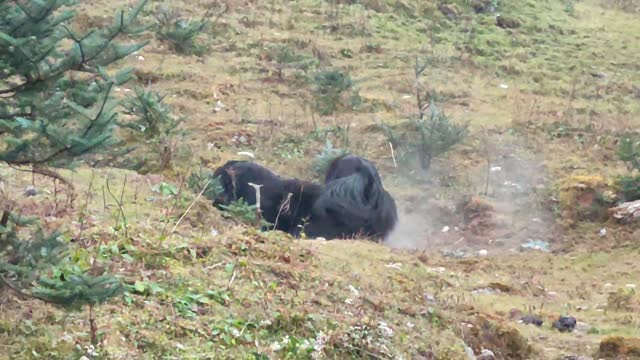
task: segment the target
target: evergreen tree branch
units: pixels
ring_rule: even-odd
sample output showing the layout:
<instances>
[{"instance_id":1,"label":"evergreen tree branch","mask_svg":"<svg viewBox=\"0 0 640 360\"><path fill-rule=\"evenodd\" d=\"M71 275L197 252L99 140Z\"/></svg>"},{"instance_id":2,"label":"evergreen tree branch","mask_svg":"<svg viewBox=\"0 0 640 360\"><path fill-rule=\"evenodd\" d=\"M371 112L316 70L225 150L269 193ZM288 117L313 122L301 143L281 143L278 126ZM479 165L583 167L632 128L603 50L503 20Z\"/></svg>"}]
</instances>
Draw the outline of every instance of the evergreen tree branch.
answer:
<instances>
[{"instance_id":1,"label":"evergreen tree branch","mask_svg":"<svg viewBox=\"0 0 640 360\"><path fill-rule=\"evenodd\" d=\"M50 16L53 11L56 7L58 1L50 1L50 6L46 8L40 16L33 16L27 12L23 6L18 0L14 0L14 2L26 16L29 19L34 23L38 23ZM13 29L9 31L9 34L13 36L14 34L26 24L28 23L28 21L24 21L19 24Z\"/></svg>"},{"instance_id":2,"label":"evergreen tree branch","mask_svg":"<svg viewBox=\"0 0 640 360\"><path fill-rule=\"evenodd\" d=\"M103 112L109 97L109 95L114 84L113 82L109 82L103 101L99 110L96 116L91 121L89 125L85 130L82 137L86 137L87 135L92 129L97 121L101 116Z\"/></svg>"},{"instance_id":3,"label":"evergreen tree branch","mask_svg":"<svg viewBox=\"0 0 640 360\"><path fill-rule=\"evenodd\" d=\"M88 59L87 62L90 62L94 60L113 42L117 36L123 32L124 28L124 10L120 10L120 23L116 31L112 34L109 37L100 48L96 51L95 50L95 55L91 58Z\"/></svg>"},{"instance_id":4,"label":"evergreen tree branch","mask_svg":"<svg viewBox=\"0 0 640 360\"><path fill-rule=\"evenodd\" d=\"M75 34L65 25L63 25L63 27L67 32L69 36L77 45L81 56L80 63L77 65L80 66L85 62L85 54L81 41L83 40L79 40Z\"/></svg>"}]
</instances>

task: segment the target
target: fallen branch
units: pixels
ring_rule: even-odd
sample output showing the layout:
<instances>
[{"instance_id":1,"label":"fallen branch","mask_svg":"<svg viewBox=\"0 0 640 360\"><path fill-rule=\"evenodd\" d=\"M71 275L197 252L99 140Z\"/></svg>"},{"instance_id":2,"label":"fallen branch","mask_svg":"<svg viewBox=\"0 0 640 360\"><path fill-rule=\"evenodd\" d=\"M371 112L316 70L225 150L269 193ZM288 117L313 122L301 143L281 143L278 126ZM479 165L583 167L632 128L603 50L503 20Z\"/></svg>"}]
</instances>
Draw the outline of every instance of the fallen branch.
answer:
<instances>
[{"instance_id":1,"label":"fallen branch","mask_svg":"<svg viewBox=\"0 0 640 360\"><path fill-rule=\"evenodd\" d=\"M394 167L398 168L397 167L397 165L396 158L395 158L393 146L391 142L389 142L389 146L391 151L392 161L393 159Z\"/></svg>"},{"instance_id":2,"label":"fallen branch","mask_svg":"<svg viewBox=\"0 0 640 360\"><path fill-rule=\"evenodd\" d=\"M206 190L209 185L212 181L214 179L210 179L206 184L199 194L197 196L185 211L183 214L176 223L171 232L171 233L175 232L176 228L191 209L196 202L203 194Z\"/></svg>"},{"instance_id":3,"label":"fallen branch","mask_svg":"<svg viewBox=\"0 0 640 360\"><path fill-rule=\"evenodd\" d=\"M43 167L38 167L34 166L30 169L22 169L15 166L11 164L8 164L9 167L15 170L24 172L28 172L33 174L37 174L59 180L62 183L66 185L73 190L74 188L71 182L69 181L61 175L54 171Z\"/></svg>"}]
</instances>

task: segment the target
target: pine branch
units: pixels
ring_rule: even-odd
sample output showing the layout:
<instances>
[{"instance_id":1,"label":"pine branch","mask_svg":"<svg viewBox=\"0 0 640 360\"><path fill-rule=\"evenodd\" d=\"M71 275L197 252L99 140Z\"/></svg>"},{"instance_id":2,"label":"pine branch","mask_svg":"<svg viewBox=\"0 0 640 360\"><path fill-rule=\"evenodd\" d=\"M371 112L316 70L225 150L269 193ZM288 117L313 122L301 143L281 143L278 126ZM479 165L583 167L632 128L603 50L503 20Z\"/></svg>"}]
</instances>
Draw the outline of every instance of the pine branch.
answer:
<instances>
[{"instance_id":1,"label":"pine branch","mask_svg":"<svg viewBox=\"0 0 640 360\"><path fill-rule=\"evenodd\" d=\"M28 18L34 23L38 23L40 22L52 14L56 7L57 1L51 1L49 7L45 9L41 15L36 17L29 14L20 3L18 0L12 1L19 7L26 16ZM13 36L17 30L18 31L23 26L29 22L25 21L17 25L17 27L9 31L9 34Z\"/></svg>"},{"instance_id":2,"label":"pine branch","mask_svg":"<svg viewBox=\"0 0 640 360\"><path fill-rule=\"evenodd\" d=\"M98 49L93 57L87 60L87 62L90 62L94 60L104 51L119 34L121 34L124 28L124 10L120 10L120 24L117 30L112 34L111 35L103 45L103 46Z\"/></svg>"},{"instance_id":3,"label":"pine branch","mask_svg":"<svg viewBox=\"0 0 640 360\"><path fill-rule=\"evenodd\" d=\"M79 49L81 57L80 63L77 65L80 66L85 62L85 55L83 47L81 41L83 40L79 40L71 30L65 25L63 25L63 27L67 32L71 38L77 45Z\"/></svg>"},{"instance_id":4,"label":"pine branch","mask_svg":"<svg viewBox=\"0 0 640 360\"><path fill-rule=\"evenodd\" d=\"M109 82L109 84L105 93L104 99L98 112L94 119L92 120L91 121L89 125L85 130L82 137L86 137L89 132L91 131L95 124L98 119L99 119L103 112L106 104L109 98L109 95L113 86L113 82Z\"/></svg>"}]
</instances>

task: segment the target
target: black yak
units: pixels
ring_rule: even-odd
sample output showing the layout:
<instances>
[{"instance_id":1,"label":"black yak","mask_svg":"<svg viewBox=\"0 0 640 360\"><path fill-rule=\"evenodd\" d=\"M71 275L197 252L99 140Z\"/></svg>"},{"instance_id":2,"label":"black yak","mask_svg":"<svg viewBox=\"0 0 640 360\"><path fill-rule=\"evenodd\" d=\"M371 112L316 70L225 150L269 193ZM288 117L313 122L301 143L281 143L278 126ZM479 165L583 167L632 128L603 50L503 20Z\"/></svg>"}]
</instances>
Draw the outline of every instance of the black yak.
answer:
<instances>
[{"instance_id":1,"label":"black yak","mask_svg":"<svg viewBox=\"0 0 640 360\"><path fill-rule=\"evenodd\" d=\"M344 238L359 236L369 237L377 240L384 239L393 229L398 219L395 201L383 187L380 177L375 167L370 161L353 155L347 154L335 159L328 168L325 178L325 187L313 206L309 223L305 228L305 233L310 237L323 237L327 239Z\"/></svg>"},{"instance_id":2,"label":"black yak","mask_svg":"<svg viewBox=\"0 0 640 360\"><path fill-rule=\"evenodd\" d=\"M287 232L295 236L299 235L303 223L310 214L311 209L322 189L321 185L296 179L286 179L257 164L246 161L229 161L214 172L214 178L218 177L224 190L214 201L214 206L227 205L242 198L250 205L256 205L256 189L248 184L263 185L260 189L261 199L260 207L263 219L274 225L275 229Z\"/></svg>"}]
</instances>

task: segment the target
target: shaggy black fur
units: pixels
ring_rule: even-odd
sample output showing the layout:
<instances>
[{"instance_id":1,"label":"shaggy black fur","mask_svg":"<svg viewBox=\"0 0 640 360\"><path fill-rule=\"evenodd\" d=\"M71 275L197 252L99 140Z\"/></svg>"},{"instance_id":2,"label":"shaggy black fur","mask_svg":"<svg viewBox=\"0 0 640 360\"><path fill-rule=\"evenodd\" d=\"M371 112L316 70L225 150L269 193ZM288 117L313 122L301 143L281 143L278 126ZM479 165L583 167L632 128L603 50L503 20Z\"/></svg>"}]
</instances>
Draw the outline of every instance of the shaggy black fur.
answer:
<instances>
[{"instance_id":1,"label":"shaggy black fur","mask_svg":"<svg viewBox=\"0 0 640 360\"><path fill-rule=\"evenodd\" d=\"M260 188L261 198L261 205L262 217L271 224L275 224L275 229L287 232L295 236L299 234L303 221L310 215L312 207L322 190L322 186L317 184L296 179L284 179L265 168L255 163L244 161L230 161L214 171L214 178L218 176L225 191L214 200L215 206L226 205L241 198L250 205L256 205L256 196L255 189L248 184L264 185ZM287 200L290 192L292 197Z\"/></svg>"},{"instance_id":2,"label":"shaggy black fur","mask_svg":"<svg viewBox=\"0 0 640 360\"><path fill-rule=\"evenodd\" d=\"M310 237L323 237L327 239L342 238L348 238L358 236L366 236L377 240L384 239L393 229L398 219L395 201L383 187L380 177L375 167L370 161L353 155L347 154L334 160L328 168L325 178L325 189L315 202L309 223L305 228L306 234Z\"/></svg>"}]
</instances>

